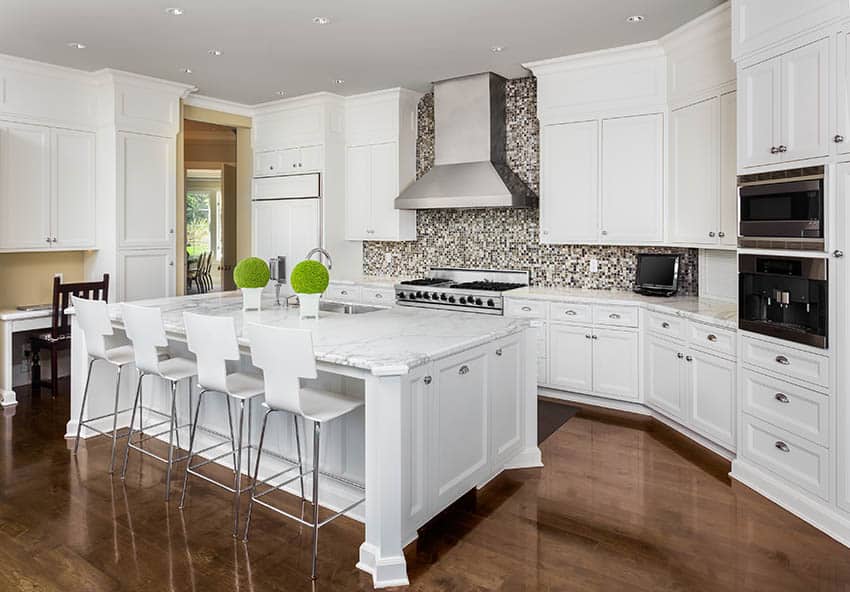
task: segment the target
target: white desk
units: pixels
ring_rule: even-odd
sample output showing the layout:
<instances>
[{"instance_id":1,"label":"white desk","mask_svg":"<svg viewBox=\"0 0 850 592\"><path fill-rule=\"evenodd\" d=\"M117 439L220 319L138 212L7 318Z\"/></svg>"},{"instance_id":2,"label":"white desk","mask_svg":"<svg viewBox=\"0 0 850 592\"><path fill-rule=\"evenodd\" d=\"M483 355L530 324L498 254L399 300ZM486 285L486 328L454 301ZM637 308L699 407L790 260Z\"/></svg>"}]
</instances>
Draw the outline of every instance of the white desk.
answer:
<instances>
[{"instance_id":1,"label":"white desk","mask_svg":"<svg viewBox=\"0 0 850 592\"><path fill-rule=\"evenodd\" d=\"M12 309L0 310L0 406L5 407L17 405L16 395L13 389L13 334L17 332L51 328L52 310L23 311Z\"/></svg>"}]
</instances>

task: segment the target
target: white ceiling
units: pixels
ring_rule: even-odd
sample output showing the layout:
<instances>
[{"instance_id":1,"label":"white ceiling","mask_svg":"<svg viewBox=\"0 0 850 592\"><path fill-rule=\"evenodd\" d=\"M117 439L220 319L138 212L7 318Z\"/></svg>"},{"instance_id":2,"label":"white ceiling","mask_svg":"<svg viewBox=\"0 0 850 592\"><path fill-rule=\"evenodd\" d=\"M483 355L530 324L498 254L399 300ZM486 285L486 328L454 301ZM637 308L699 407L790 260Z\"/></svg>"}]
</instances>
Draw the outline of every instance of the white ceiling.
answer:
<instances>
[{"instance_id":1,"label":"white ceiling","mask_svg":"<svg viewBox=\"0 0 850 592\"><path fill-rule=\"evenodd\" d=\"M0 0L0 52L91 71L107 67L198 85L200 94L250 104L278 99L276 91L285 89L288 97L323 90L347 95L397 86L426 91L432 81L489 70L511 78L526 75L520 63L656 39L719 4L722 0L313 0L300 2L291 0ZM330 25L314 25L311 18L322 15L333 19ZM168 16L164 9L176 6L186 11L181 17ZM625 19L635 13L646 17L640 24L628 24ZM67 42L86 43L86 50L68 49ZM501 54L489 51L494 45L505 46ZM223 51L219 58L207 54L213 48ZM194 70L191 76L180 71L185 66ZM335 79L345 79L344 85L335 85Z\"/></svg>"}]
</instances>

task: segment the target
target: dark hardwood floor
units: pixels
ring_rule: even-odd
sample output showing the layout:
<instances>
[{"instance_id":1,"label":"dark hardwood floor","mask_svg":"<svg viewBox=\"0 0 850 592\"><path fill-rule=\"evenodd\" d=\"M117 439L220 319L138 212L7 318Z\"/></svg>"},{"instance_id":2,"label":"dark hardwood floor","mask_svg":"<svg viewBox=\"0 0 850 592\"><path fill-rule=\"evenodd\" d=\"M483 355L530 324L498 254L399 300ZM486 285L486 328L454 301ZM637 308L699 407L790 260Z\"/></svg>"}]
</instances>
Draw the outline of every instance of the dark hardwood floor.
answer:
<instances>
[{"instance_id":1,"label":"dark hardwood floor","mask_svg":"<svg viewBox=\"0 0 850 592\"><path fill-rule=\"evenodd\" d=\"M407 550L412 591L753 591L850 591L850 551L743 486L734 485L714 466L703 467L703 456L667 433L583 410L542 443L545 469L507 472L436 519ZM110 446L106 439L91 440L75 460L63 438L68 409L67 382L60 397L32 397L22 388L18 408L2 417L0 434L0 591L234 591L371 590L370 578L354 568L364 529L358 523L343 518L321 530L318 583L309 581L309 533L261 509L257 510L251 542L246 546L230 537L230 498L225 492L195 481L187 510L178 511L176 494L168 505L162 499L165 470L159 464L133 457L126 484L106 473Z\"/></svg>"}]
</instances>

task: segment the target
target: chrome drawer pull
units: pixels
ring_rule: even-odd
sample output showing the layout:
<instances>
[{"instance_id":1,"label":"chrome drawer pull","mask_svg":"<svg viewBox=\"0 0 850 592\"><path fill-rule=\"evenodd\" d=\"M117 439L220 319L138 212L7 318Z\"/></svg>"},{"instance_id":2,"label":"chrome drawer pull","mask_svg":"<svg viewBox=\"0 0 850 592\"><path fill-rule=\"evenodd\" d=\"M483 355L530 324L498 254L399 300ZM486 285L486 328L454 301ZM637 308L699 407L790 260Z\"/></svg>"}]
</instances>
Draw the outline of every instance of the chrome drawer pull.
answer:
<instances>
[{"instance_id":1,"label":"chrome drawer pull","mask_svg":"<svg viewBox=\"0 0 850 592\"><path fill-rule=\"evenodd\" d=\"M620 319L621 317L621 315L617 313L613 313L609 314L609 316L610 319Z\"/></svg>"},{"instance_id":2,"label":"chrome drawer pull","mask_svg":"<svg viewBox=\"0 0 850 592\"><path fill-rule=\"evenodd\" d=\"M341 295L346 295L349 293L345 290L340 291Z\"/></svg>"},{"instance_id":3,"label":"chrome drawer pull","mask_svg":"<svg viewBox=\"0 0 850 592\"><path fill-rule=\"evenodd\" d=\"M775 359L776 362L782 365L790 365L790 362L787 357L786 357L782 355L778 355Z\"/></svg>"},{"instance_id":4,"label":"chrome drawer pull","mask_svg":"<svg viewBox=\"0 0 850 592\"><path fill-rule=\"evenodd\" d=\"M789 400L788 396L783 393L777 393L773 396L777 401L781 403L786 404L790 403L790 398Z\"/></svg>"},{"instance_id":5,"label":"chrome drawer pull","mask_svg":"<svg viewBox=\"0 0 850 592\"><path fill-rule=\"evenodd\" d=\"M527 312L530 312L532 310L531 307L527 306L524 306L520 309Z\"/></svg>"},{"instance_id":6,"label":"chrome drawer pull","mask_svg":"<svg viewBox=\"0 0 850 592\"><path fill-rule=\"evenodd\" d=\"M669 322L665 322L667 321L663 322L662 321L661 327L665 329L668 329L670 326Z\"/></svg>"},{"instance_id":7,"label":"chrome drawer pull","mask_svg":"<svg viewBox=\"0 0 850 592\"><path fill-rule=\"evenodd\" d=\"M469 373L469 367L466 365L464 365L460 367L458 372L460 375L464 375L468 373Z\"/></svg>"},{"instance_id":8,"label":"chrome drawer pull","mask_svg":"<svg viewBox=\"0 0 850 592\"><path fill-rule=\"evenodd\" d=\"M430 376L425 376L423 379L424 384L428 385L431 384L432 380L432 377Z\"/></svg>"},{"instance_id":9,"label":"chrome drawer pull","mask_svg":"<svg viewBox=\"0 0 850 592\"><path fill-rule=\"evenodd\" d=\"M498 356L502 356L503 354L503 350L500 348L496 350L495 353Z\"/></svg>"},{"instance_id":10,"label":"chrome drawer pull","mask_svg":"<svg viewBox=\"0 0 850 592\"><path fill-rule=\"evenodd\" d=\"M570 316L575 316L577 313L573 310L568 310L563 314Z\"/></svg>"},{"instance_id":11,"label":"chrome drawer pull","mask_svg":"<svg viewBox=\"0 0 850 592\"><path fill-rule=\"evenodd\" d=\"M383 298L383 295L379 293L376 293L374 298L381 299Z\"/></svg>"},{"instance_id":12,"label":"chrome drawer pull","mask_svg":"<svg viewBox=\"0 0 850 592\"><path fill-rule=\"evenodd\" d=\"M790 448L785 442L781 441L777 441L776 443L775 441L775 447L781 451L786 453L790 452Z\"/></svg>"},{"instance_id":13,"label":"chrome drawer pull","mask_svg":"<svg viewBox=\"0 0 850 592\"><path fill-rule=\"evenodd\" d=\"M717 340L717 336L714 334L711 334L707 335L707 340L711 342L716 342Z\"/></svg>"}]
</instances>

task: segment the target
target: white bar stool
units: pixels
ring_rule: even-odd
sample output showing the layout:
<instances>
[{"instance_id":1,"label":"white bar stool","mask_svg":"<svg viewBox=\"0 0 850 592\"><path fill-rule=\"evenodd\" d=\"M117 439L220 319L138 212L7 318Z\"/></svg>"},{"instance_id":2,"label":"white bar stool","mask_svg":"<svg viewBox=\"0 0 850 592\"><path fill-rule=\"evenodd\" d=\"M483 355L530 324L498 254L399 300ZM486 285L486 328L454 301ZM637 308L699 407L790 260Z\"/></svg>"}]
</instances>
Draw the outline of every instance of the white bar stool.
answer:
<instances>
[{"instance_id":1,"label":"white bar stool","mask_svg":"<svg viewBox=\"0 0 850 592\"><path fill-rule=\"evenodd\" d=\"M162 360L161 348L168 347L168 342L165 333L160 309L121 303L122 317L127 335L133 344L135 364L139 373L139 378L133 410L121 478L125 479L130 448L164 463L167 467L165 499L169 501L172 470L175 463L183 460L188 457L174 458L175 441L179 451L179 430L190 424L179 425L176 400L178 382L188 379L188 387L189 405L191 409L191 379L198 374L194 361L179 357L172 357ZM144 428L151 429L169 422L168 430L145 436L144 430L140 427L141 438L134 444L132 440L136 413L140 406L143 378L148 375L157 377L170 383L171 397L171 414L157 413L169 419ZM165 434L169 434L169 446L167 459L141 447L143 442Z\"/></svg>"},{"instance_id":2,"label":"white bar stool","mask_svg":"<svg viewBox=\"0 0 850 592\"><path fill-rule=\"evenodd\" d=\"M83 426L104 436L111 436L112 445L109 475L114 472L116 445L118 439L128 437L128 434L118 436L117 431L117 420L119 415L125 413L131 409L118 410L120 381L122 369L134 361L134 353L132 347L128 345L108 349L106 337L114 334L106 302L102 300L90 300L71 295L71 302L84 337L88 356L88 369L78 421L77 431L73 454L77 454ZM106 362L117 369L116 382L113 412L85 420L84 417L90 381L94 364L98 360ZM111 433L104 432L90 424L113 416L113 425Z\"/></svg>"},{"instance_id":3,"label":"white bar stool","mask_svg":"<svg viewBox=\"0 0 850 592\"><path fill-rule=\"evenodd\" d=\"M266 393L266 409L258 449L244 538L247 543L253 505L258 504L304 525L312 528L312 580L317 577L318 529L366 500L364 497L319 523L318 485L319 479L319 449L321 425L350 413L363 405L363 401L339 393L302 387L301 378L313 379L317 377L316 363L311 332L303 329L287 329L248 324L247 329L254 365L263 370ZM299 475L275 486L269 485L265 491L257 493L258 474L265 432L270 413L287 412L294 414L296 419L296 442L299 460ZM303 503L303 477L309 473L304 474L301 464L300 444L297 438L297 417L313 421L312 521L308 522L271 505L260 499L300 477ZM284 471L268 479L266 483L279 476L288 471Z\"/></svg>"},{"instance_id":4,"label":"white bar stool","mask_svg":"<svg viewBox=\"0 0 850 592\"><path fill-rule=\"evenodd\" d=\"M193 475L231 492L233 496L233 536L238 537L241 494L250 491L250 487L242 488L242 452L247 450L248 467L250 472L251 454L251 401L264 393L263 381L259 377L237 372L227 374L227 361L239 361L240 353L233 317L217 317L184 313L184 320L189 350L196 355L198 371L198 382L200 389L190 435L189 454L179 509L185 505L189 475ZM200 451L193 450L201 405L204 395L211 392L225 395L230 435L231 451L192 465L194 456L224 445L227 441L210 446ZM225 457L233 454L234 481L232 486L226 485L198 472L201 467ZM239 404L238 434L234 439L233 420L230 402L232 398ZM247 445L243 445L243 428L246 417L246 403L247 407Z\"/></svg>"}]
</instances>

